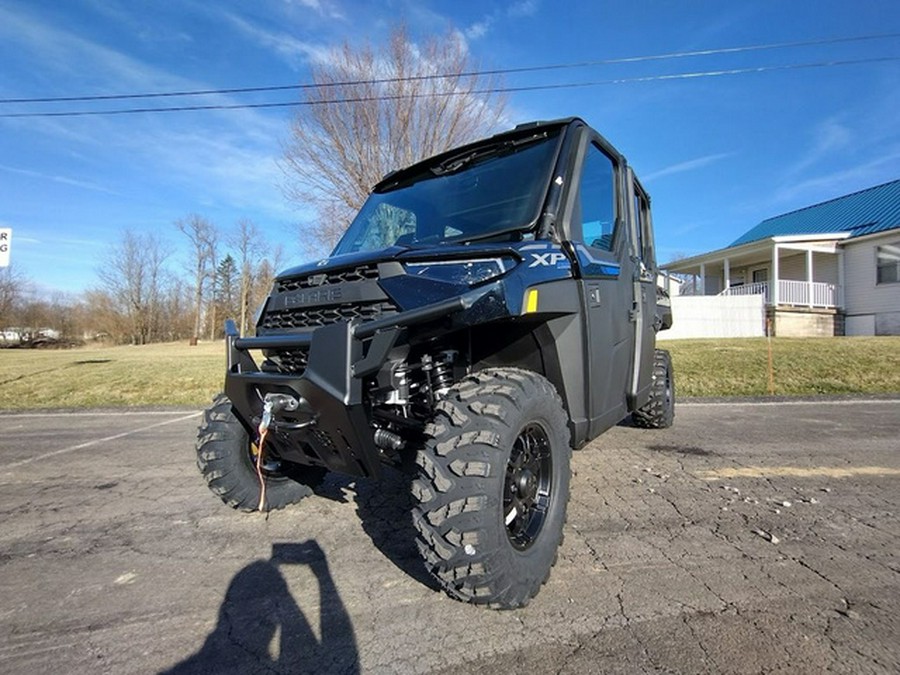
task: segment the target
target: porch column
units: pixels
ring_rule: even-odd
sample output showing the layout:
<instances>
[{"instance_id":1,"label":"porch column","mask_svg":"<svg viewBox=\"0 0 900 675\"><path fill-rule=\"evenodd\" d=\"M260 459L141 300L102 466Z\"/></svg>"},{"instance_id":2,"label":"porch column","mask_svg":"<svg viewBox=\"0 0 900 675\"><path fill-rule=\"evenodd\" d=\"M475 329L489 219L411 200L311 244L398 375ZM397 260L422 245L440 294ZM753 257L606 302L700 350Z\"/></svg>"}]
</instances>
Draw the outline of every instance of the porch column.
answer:
<instances>
[{"instance_id":1,"label":"porch column","mask_svg":"<svg viewBox=\"0 0 900 675\"><path fill-rule=\"evenodd\" d=\"M730 287L730 259L726 257L724 260L724 290L727 291Z\"/></svg>"},{"instance_id":2,"label":"porch column","mask_svg":"<svg viewBox=\"0 0 900 675\"><path fill-rule=\"evenodd\" d=\"M700 278L699 295L706 295L705 288L705 284L706 268L705 263L701 263L700 268Z\"/></svg>"},{"instance_id":3,"label":"porch column","mask_svg":"<svg viewBox=\"0 0 900 675\"><path fill-rule=\"evenodd\" d=\"M845 282L844 251L843 247L839 247L837 252L838 256L838 275L837 304L840 309L844 309L845 301L844 292Z\"/></svg>"},{"instance_id":4,"label":"porch column","mask_svg":"<svg viewBox=\"0 0 900 675\"><path fill-rule=\"evenodd\" d=\"M777 244L773 245L772 264L772 276L773 278L771 282L770 301L773 306L777 308L779 301L779 248Z\"/></svg>"},{"instance_id":5,"label":"porch column","mask_svg":"<svg viewBox=\"0 0 900 675\"><path fill-rule=\"evenodd\" d=\"M813 290L814 277L813 268L813 251L811 250L807 250L806 261L807 274L808 294L808 305L811 309L814 303Z\"/></svg>"}]
</instances>

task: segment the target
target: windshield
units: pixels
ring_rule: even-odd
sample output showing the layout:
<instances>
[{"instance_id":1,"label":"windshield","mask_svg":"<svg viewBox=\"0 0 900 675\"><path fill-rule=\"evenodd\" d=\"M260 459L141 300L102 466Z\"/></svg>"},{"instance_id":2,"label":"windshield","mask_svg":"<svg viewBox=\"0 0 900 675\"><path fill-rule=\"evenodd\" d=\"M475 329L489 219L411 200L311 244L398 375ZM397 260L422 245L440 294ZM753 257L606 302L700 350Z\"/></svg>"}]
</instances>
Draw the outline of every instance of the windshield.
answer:
<instances>
[{"instance_id":1,"label":"windshield","mask_svg":"<svg viewBox=\"0 0 900 675\"><path fill-rule=\"evenodd\" d=\"M547 188L560 130L554 129L533 135L490 143L452 155L413 174L400 173L397 182L387 184L371 194L335 249L334 255L385 248L397 244L407 246L430 246L446 242L457 243L485 239L532 226L537 219Z\"/></svg>"}]
</instances>

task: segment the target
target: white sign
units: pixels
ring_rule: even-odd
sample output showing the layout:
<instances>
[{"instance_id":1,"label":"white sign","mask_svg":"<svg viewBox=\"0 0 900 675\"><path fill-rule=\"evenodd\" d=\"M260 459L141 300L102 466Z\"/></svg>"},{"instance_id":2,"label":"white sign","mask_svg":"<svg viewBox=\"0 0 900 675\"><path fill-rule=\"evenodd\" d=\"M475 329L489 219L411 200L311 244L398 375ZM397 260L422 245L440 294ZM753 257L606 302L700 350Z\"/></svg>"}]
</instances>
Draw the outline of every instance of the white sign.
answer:
<instances>
[{"instance_id":1,"label":"white sign","mask_svg":"<svg viewBox=\"0 0 900 675\"><path fill-rule=\"evenodd\" d=\"M0 228L0 267L6 267L9 265L12 234L12 228Z\"/></svg>"}]
</instances>

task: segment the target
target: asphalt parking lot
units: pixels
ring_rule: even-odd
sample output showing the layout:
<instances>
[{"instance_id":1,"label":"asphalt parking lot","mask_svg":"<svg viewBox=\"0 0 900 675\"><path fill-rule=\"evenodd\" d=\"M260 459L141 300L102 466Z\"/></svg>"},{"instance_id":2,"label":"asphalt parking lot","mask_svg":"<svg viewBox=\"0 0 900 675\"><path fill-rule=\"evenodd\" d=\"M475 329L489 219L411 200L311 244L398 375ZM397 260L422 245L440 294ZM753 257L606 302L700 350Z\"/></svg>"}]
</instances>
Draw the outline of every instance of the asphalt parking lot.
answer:
<instances>
[{"instance_id":1,"label":"asphalt parking lot","mask_svg":"<svg viewBox=\"0 0 900 675\"><path fill-rule=\"evenodd\" d=\"M661 432L619 426L574 455L572 495L564 544L555 571L539 596L525 610L498 612L461 604L434 590L420 569L408 520L407 478L393 471L383 483L329 479L317 497L270 515L234 513L209 493L194 466L193 438L200 414L195 411L92 412L72 414L0 414L0 672L135 673L403 672L636 673L644 672L787 673L895 673L900 664L900 400L857 400L782 403L689 403L678 407L675 427Z\"/></svg>"}]
</instances>

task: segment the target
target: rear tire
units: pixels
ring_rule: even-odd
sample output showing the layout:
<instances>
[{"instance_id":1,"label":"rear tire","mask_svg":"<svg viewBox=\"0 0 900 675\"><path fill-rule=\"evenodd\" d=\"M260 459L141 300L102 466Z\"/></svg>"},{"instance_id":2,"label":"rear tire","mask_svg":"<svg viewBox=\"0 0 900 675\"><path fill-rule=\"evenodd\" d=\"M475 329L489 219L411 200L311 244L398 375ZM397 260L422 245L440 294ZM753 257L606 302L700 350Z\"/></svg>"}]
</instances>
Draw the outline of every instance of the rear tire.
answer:
<instances>
[{"instance_id":1,"label":"rear tire","mask_svg":"<svg viewBox=\"0 0 900 675\"><path fill-rule=\"evenodd\" d=\"M650 397L646 404L632 413L632 418L635 425L642 428L660 429L672 426L675 414L675 397L674 376L669 351L656 349L655 354Z\"/></svg>"},{"instance_id":2,"label":"rear tire","mask_svg":"<svg viewBox=\"0 0 900 675\"><path fill-rule=\"evenodd\" d=\"M199 429L197 445L197 464L211 491L233 508L248 512L258 510L260 486L255 467L248 433L234 414L230 400L223 394L219 394L204 414L204 419ZM266 484L266 510L275 510L297 502L313 493L312 487L320 482L325 473L323 469L291 466L291 476L275 470L265 470Z\"/></svg>"},{"instance_id":3,"label":"rear tire","mask_svg":"<svg viewBox=\"0 0 900 675\"><path fill-rule=\"evenodd\" d=\"M561 400L550 382L536 373L512 368L488 369L460 380L437 405L434 420L426 427L427 443L417 456L418 478L413 482L414 514L418 547L430 573L452 598L507 609L525 606L547 579L562 541L569 491L571 454L567 419Z\"/></svg>"}]
</instances>

